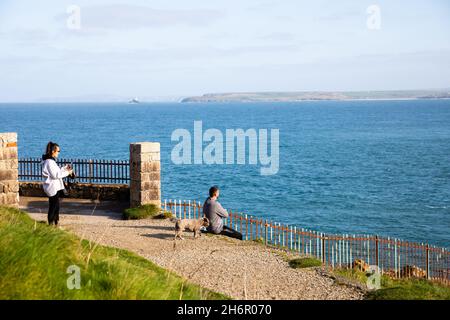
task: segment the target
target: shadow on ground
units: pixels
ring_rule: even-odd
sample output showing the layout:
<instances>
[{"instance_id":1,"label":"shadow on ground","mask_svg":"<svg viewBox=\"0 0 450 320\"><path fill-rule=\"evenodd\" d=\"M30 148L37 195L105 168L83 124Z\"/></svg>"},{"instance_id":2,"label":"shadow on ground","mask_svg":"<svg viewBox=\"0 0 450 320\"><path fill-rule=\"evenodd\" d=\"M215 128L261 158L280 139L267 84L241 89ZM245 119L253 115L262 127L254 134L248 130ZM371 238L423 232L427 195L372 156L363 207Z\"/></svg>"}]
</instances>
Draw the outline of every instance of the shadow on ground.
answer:
<instances>
[{"instance_id":1,"label":"shadow on ground","mask_svg":"<svg viewBox=\"0 0 450 320\"><path fill-rule=\"evenodd\" d=\"M175 227L173 226L153 226L149 225L147 226L137 226L133 225L131 226L114 226L112 227L123 228L127 228L140 229L138 228L147 229L160 230L165 231L169 231L173 232L175 229Z\"/></svg>"},{"instance_id":2,"label":"shadow on ground","mask_svg":"<svg viewBox=\"0 0 450 320\"><path fill-rule=\"evenodd\" d=\"M129 207L129 204L124 202L108 201L101 201L82 199L61 198L61 203L60 214L72 214L83 215L102 216L117 220L122 220L122 211ZM20 209L24 210L30 213L39 213L46 214L48 210L48 198L34 197L20 197Z\"/></svg>"},{"instance_id":3,"label":"shadow on ground","mask_svg":"<svg viewBox=\"0 0 450 320\"><path fill-rule=\"evenodd\" d=\"M143 234L142 236L150 238L155 238L159 239L168 240L168 239L172 240L174 239L174 235L165 233L158 233L154 234Z\"/></svg>"}]
</instances>

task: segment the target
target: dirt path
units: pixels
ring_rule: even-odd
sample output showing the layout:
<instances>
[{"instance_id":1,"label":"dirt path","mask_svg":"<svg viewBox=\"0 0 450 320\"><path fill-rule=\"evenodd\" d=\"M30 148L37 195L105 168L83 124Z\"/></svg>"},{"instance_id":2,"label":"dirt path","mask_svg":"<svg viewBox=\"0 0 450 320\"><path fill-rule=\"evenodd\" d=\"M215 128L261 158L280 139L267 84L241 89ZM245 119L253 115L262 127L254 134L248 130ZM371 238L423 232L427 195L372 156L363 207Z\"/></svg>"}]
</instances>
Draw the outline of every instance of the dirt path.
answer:
<instances>
[{"instance_id":1,"label":"dirt path","mask_svg":"<svg viewBox=\"0 0 450 320\"><path fill-rule=\"evenodd\" d=\"M104 202L97 204L88 200L69 200L62 203L60 224L64 229L69 230L81 237L105 245L129 250L204 287L227 295L235 299L362 299L362 293L354 288L335 284L334 280L319 274L315 269L291 269L283 256L274 250L248 241L241 241L220 236L203 235L201 238L194 240L192 234L185 233L185 240L174 241L174 224L167 220L155 220L149 219L134 221L121 220L121 208L114 203ZM47 198L31 198L21 197L21 208L29 212L30 216L37 220L46 220Z\"/></svg>"}]
</instances>

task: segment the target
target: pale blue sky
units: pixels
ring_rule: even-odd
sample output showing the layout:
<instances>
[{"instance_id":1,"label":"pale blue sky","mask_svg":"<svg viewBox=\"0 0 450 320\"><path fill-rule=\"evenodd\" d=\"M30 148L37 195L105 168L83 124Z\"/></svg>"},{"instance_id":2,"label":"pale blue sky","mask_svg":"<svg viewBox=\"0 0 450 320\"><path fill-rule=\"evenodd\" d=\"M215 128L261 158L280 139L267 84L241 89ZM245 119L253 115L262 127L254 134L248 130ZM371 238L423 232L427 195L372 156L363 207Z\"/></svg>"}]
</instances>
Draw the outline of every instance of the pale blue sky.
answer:
<instances>
[{"instance_id":1,"label":"pale blue sky","mask_svg":"<svg viewBox=\"0 0 450 320\"><path fill-rule=\"evenodd\" d=\"M106 96L135 97L187 96L213 92L252 91L359 90L373 90L450 88L450 3L446 0L417 1L413 0L365 1L238 0L143 1L131 0L120 2L105 0L90 1L66 0L44 1L0 0L0 101L37 101L41 99L86 97L102 99ZM73 3L81 8L81 30L69 30L65 24L69 16L65 9ZM365 25L369 16L366 11L370 5L378 5L381 11L381 30L371 30Z\"/></svg>"}]
</instances>

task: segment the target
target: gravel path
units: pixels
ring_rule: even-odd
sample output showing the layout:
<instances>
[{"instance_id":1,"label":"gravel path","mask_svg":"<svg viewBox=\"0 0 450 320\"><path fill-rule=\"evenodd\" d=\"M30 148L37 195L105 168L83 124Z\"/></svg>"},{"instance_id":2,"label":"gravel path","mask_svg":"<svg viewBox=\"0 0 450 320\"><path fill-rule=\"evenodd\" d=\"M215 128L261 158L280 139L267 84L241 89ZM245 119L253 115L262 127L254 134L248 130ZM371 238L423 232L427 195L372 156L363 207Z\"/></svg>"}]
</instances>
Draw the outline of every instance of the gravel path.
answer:
<instances>
[{"instance_id":1,"label":"gravel path","mask_svg":"<svg viewBox=\"0 0 450 320\"><path fill-rule=\"evenodd\" d=\"M203 235L198 239L193 239L193 234L185 232L183 240L174 241L174 224L168 220L149 219L134 221L121 221L121 215L113 210L114 204L96 204L88 200L77 200L76 202L64 200L61 211L60 224L64 229L69 230L81 237L105 245L129 250L206 288L223 293L235 299L362 299L363 293L355 288L336 284L333 279L323 275L315 269L291 269L281 252L253 242L237 240L221 236ZM21 198L21 208L28 211L31 217L37 220L46 220L47 200L42 198Z\"/></svg>"}]
</instances>

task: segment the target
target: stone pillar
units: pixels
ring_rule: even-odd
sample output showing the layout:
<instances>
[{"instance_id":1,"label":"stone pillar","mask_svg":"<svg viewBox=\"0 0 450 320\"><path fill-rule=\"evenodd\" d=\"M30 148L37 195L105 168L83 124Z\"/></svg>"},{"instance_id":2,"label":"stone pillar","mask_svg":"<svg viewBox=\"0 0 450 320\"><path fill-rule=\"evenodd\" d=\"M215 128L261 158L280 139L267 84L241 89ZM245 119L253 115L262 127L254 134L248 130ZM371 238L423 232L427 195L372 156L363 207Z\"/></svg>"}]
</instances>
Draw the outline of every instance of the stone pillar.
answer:
<instances>
[{"instance_id":1,"label":"stone pillar","mask_svg":"<svg viewBox=\"0 0 450 320\"><path fill-rule=\"evenodd\" d=\"M159 206L161 205L161 194L160 171L160 143L152 142L139 142L130 144L130 207L136 207L145 204L155 204Z\"/></svg>"},{"instance_id":2,"label":"stone pillar","mask_svg":"<svg viewBox=\"0 0 450 320\"><path fill-rule=\"evenodd\" d=\"M17 133L0 133L0 205L9 206L19 208L19 193L18 170L18 158L17 137Z\"/></svg>"}]
</instances>

